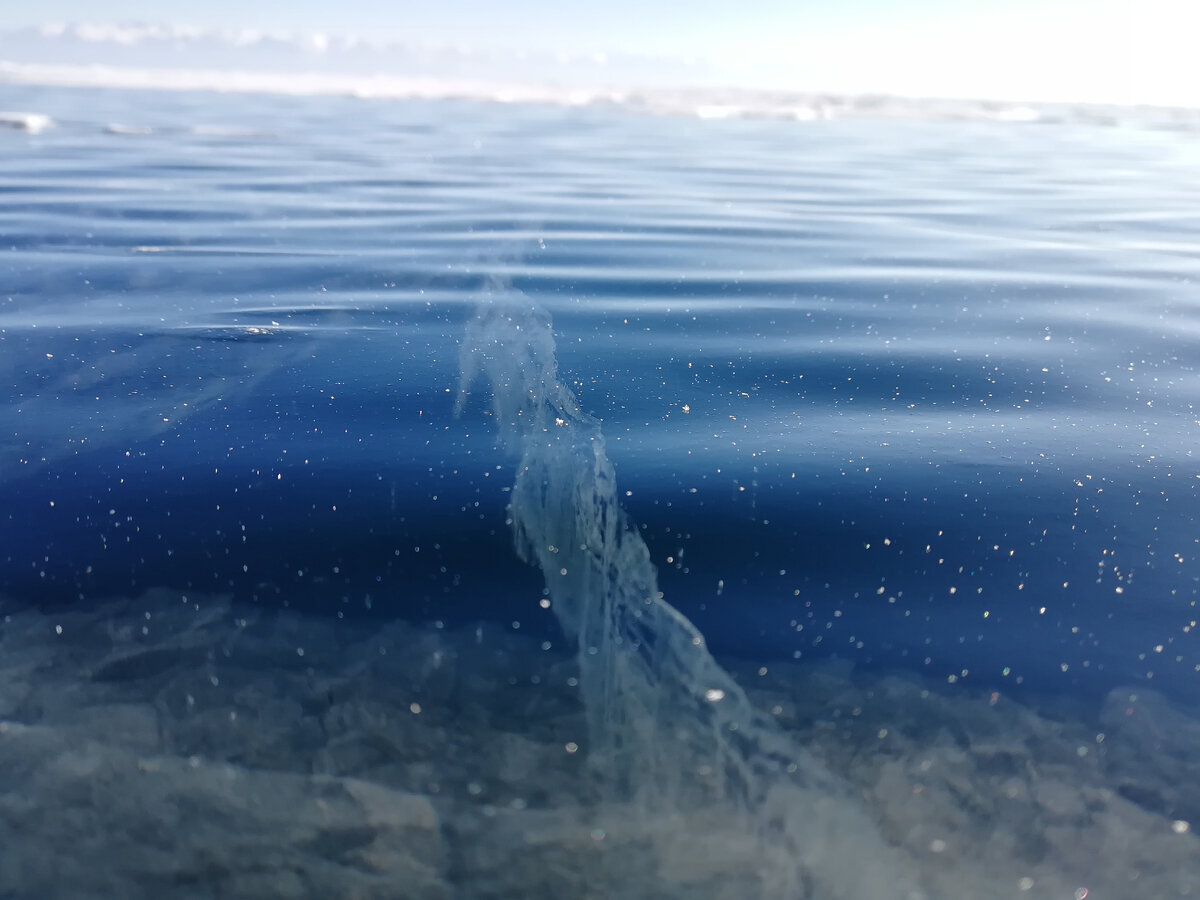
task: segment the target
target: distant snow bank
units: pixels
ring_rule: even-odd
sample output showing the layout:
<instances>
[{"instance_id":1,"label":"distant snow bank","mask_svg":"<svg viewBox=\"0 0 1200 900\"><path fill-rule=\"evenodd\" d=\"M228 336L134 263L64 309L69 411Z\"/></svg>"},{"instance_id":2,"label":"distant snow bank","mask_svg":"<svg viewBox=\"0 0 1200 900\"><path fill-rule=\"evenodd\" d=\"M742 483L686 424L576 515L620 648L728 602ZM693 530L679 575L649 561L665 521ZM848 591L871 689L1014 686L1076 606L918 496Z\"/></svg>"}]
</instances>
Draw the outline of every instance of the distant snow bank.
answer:
<instances>
[{"instance_id":1,"label":"distant snow bank","mask_svg":"<svg viewBox=\"0 0 1200 900\"><path fill-rule=\"evenodd\" d=\"M38 133L54 126L54 122L50 117L40 113L7 111L0 111L0 127L24 131L31 133Z\"/></svg>"},{"instance_id":2,"label":"distant snow bank","mask_svg":"<svg viewBox=\"0 0 1200 900\"><path fill-rule=\"evenodd\" d=\"M1070 123L1117 126L1129 125L1200 132L1200 109L1143 106L1132 107L1073 104L1020 103L1005 101L770 91L741 88L615 88L483 79L393 75L170 68L140 68L104 65L58 65L0 62L0 84L273 94L303 96L334 96L376 99L460 100L573 107L610 106L650 115L698 117L704 119L741 119L764 118L803 121L855 118L982 121L1026 123ZM35 113L0 113L0 124L33 132L53 125L49 118Z\"/></svg>"}]
</instances>

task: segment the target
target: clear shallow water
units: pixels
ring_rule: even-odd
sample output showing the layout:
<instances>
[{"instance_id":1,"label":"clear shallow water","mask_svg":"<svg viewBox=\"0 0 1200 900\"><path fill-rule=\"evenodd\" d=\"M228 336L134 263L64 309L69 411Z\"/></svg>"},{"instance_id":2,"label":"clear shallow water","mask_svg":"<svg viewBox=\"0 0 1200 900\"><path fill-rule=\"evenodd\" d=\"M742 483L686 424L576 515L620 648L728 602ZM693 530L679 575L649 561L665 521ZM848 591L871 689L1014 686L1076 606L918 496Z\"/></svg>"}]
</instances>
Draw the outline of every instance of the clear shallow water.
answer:
<instances>
[{"instance_id":1,"label":"clear shallow water","mask_svg":"<svg viewBox=\"0 0 1200 900\"><path fill-rule=\"evenodd\" d=\"M898 671L962 695L1048 699L1096 717L1114 687L1149 688L1188 708L1200 700L1200 659L1195 636L1200 570L1198 431L1200 152L1187 134L1073 124L711 121L499 105L21 89L0 93L0 106L48 113L58 125L39 134L1 133L0 370L8 387L0 446L0 590L13 614L82 615L104 597L135 597L152 588L231 596L232 610L304 616L500 627L536 641L560 639L554 617L540 606L542 575L517 560L505 520L515 460L499 448L484 400L454 417L462 341L489 278L508 281L551 315L561 378L602 426L625 509L647 544L665 598L698 625L714 654L733 668L848 664L877 678ZM1167 822L1187 806L1157 784L1125 791Z\"/></svg>"},{"instance_id":2,"label":"clear shallow water","mask_svg":"<svg viewBox=\"0 0 1200 900\"><path fill-rule=\"evenodd\" d=\"M164 583L326 604L345 595L356 612L370 591L388 616L524 618L518 596L479 603L479 577L509 557L493 437L478 417L452 418L461 332L485 274L503 274L552 314L562 366L587 411L602 418L631 514L643 527L668 596L721 646L746 655L831 654L1002 683L1004 667L1047 690L1092 690L1151 673L1163 690L1197 698L1199 656L1188 631L1196 600L1200 301L1195 282L1200 176L1195 143L1178 134L1115 129L970 123L714 122L495 106L25 90L5 103L49 112L61 124L43 135L5 134L3 364L9 386L2 477L9 524L2 588L14 597L62 602ZM105 133L110 124L154 130L144 135Z\"/></svg>"}]
</instances>

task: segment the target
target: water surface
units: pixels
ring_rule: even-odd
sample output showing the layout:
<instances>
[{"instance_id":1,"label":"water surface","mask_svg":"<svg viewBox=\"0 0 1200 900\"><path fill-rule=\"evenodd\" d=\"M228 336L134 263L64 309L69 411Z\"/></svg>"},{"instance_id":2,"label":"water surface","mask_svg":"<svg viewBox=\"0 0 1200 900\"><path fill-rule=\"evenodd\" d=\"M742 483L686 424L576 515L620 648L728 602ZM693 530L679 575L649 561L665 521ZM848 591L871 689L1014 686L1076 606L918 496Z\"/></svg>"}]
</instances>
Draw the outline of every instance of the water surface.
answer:
<instances>
[{"instance_id":1,"label":"water surface","mask_svg":"<svg viewBox=\"0 0 1200 900\"><path fill-rule=\"evenodd\" d=\"M602 429L626 514L647 545L664 598L696 624L714 655L736 673L787 670L786 692L826 671L917 684L966 703L992 698L1069 712L1094 753L1110 710L1141 690L1178 716L1200 702L1198 466L1200 322L1200 151L1188 132L1082 122L707 120L605 109L2 87L0 105L49 114L55 128L1 133L0 371L9 394L0 417L0 591L12 616L83 616L107 603L150 617L167 596L209 596L229 617L291 615L340 627L476 629L566 649L557 621L542 606L543 576L516 558L505 516L515 472L484 400L454 415L462 343L488 285L507 284L551 317L560 378ZM1163 765L1135 784L1114 749L1102 776L1167 833L1195 808ZM1197 883L1162 861L1179 897ZM19 703L0 717L33 726L39 718ZM789 727L808 728L841 705L833 701ZM916 723L912 758L934 752ZM885 696L884 682L868 681L863 697ZM1004 889L1028 897L1014 874Z\"/></svg>"}]
</instances>

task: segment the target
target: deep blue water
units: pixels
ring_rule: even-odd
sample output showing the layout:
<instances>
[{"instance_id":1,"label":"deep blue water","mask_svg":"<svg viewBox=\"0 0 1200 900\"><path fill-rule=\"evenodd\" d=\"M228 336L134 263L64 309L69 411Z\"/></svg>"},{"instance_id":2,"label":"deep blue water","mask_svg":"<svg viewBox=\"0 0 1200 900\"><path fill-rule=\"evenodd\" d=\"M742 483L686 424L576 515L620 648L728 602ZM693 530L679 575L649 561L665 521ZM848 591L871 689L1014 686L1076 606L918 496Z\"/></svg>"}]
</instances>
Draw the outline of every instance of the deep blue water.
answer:
<instances>
[{"instance_id":1,"label":"deep blue water","mask_svg":"<svg viewBox=\"0 0 1200 900\"><path fill-rule=\"evenodd\" d=\"M649 545L666 598L699 626L716 654L752 660L843 657L865 668L899 667L997 689L1094 697L1118 684L1145 683L1185 701L1200 700L1197 598L1200 594L1200 374L1200 147L1190 133L1090 125L923 121L705 121L589 109L0 87L0 106L49 113L58 125L42 133L0 132L0 367L7 396L0 417L0 592L6 605L79 606L164 585L232 593L239 603L349 616L466 622L481 618L552 634L555 622L537 606L542 575L516 559L504 514L515 460L499 448L483 400L454 417L463 331L490 278L506 279L552 315L561 372L587 412L600 417L627 511Z\"/></svg>"}]
</instances>

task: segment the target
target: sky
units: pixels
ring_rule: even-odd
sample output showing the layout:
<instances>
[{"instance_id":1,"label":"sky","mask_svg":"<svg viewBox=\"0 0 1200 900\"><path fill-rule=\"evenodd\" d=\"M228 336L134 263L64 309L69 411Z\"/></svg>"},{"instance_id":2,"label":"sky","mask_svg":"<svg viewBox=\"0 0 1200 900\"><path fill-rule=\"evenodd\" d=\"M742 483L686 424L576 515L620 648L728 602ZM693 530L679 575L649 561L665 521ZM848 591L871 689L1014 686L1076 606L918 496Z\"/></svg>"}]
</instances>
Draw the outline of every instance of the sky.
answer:
<instances>
[{"instance_id":1,"label":"sky","mask_svg":"<svg viewBox=\"0 0 1200 900\"><path fill-rule=\"evenodd\" d=\"M1191 49L1200 21L1200 0L789 0L619 0L554 3L543 0L392 0L386 3L369 0L207 0L202 4L187 0L40 0L36 3L0 3L0 28L60 22L160 22L212 27L352 35L417 44L491 49L643 55L696 61L728 83L755 87L1028 100L1200 105L1200 55Z\"/></svg>"}]
</instances>

